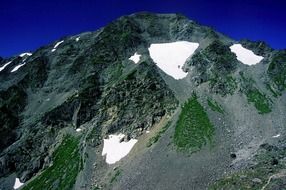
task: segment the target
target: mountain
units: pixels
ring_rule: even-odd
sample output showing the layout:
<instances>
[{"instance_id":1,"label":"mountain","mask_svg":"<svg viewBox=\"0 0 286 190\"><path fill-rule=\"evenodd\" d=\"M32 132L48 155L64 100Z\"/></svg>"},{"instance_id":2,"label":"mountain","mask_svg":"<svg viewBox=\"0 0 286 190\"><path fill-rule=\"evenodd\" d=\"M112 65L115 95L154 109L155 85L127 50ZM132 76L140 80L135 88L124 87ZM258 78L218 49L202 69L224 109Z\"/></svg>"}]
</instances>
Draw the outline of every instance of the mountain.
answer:
<instances>
[{"instance_id":1,"label":"mountain","mask_svg":"<svg viewBox=\"0 0 286 190\"><path fill-rule=\"evenodd\" d=\"M0 59L0 190L7 190L19 188L25 190L52 189L68 190L123 189L284 189L286 182L286 141L285 118L286 106L286 50L275 50L262 41L254 42L247 40L236 41L210 28L189 20L180 14L155 14L143 12L121 17L97 31L66 37L33 52Z\"/></svg>"}]
</instances>

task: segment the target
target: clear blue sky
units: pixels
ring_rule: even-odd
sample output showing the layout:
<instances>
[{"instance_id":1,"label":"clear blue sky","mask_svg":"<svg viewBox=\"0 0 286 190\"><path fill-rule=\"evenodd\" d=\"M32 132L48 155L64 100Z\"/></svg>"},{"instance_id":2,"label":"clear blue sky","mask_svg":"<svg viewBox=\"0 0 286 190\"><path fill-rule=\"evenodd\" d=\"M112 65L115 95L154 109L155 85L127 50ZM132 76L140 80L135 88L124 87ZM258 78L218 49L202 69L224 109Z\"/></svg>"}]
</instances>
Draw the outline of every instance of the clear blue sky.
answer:
<instances>
[{"instance_id":1,"label":"clear blue sky","mask_svg":"<svg viewBox=\"0 0 286 190\"><path fill-rule=\"evenodd\" d=\"M3 0L0 5L0 56L6 57L27 51L33 51L40 47L60 38L67 35L76 34L87 31L93 31L107 24L120 16L140 11L146 11L162 13L181 13L194 20L202 24L214 27L216 30L238 40L243 38L247 38L253 40L264 40L274 48L281 49L286 49L286 0L280 0L210 0L135 0L133 1L127 0L31 0Z\"/></svg>"}]
</instances>

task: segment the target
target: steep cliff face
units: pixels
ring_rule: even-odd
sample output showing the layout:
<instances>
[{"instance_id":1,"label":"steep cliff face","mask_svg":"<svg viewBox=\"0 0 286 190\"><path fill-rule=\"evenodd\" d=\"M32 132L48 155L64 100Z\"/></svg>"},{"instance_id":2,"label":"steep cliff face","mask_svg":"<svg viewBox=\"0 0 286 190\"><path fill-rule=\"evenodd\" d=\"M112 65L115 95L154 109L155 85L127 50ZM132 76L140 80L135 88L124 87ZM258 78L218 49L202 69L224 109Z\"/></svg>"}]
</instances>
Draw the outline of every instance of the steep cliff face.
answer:
<instances>
[{"instance_id":1,"label":"steep cliff face","mask_svg":"<svg viewBox=\"0 0 286 190\"><path fill-rule=\"evenodd\" d=\"M285 51L273 50L264 43L245 40L237 42L213 30L177 14L161 14L139 13L120 18L95 32L90 32L63 38L32 53L27 53L9 58L0 58L0 189L12 189L16 176L24 184L23 189L167 189L185 188L202 189L210 188L221 189L235 189L240 186L261 188L265 185L272 187L281 187L281 183L271 181L271 175L277 175L279 179L284 177L283 146L286 120L285 115ZM124 138L120 139L118 146L126 146L130 140L138 140L129 154L114 164L107 164L101 153L106 141L112 139L112 135L123 134ZM177 59L179 55L172 43L183 41L198 45L186 60ZM166 66L159 65L150 55L150 45L159 43L168 44L168 50L159 50L159 57L166 62ZM262 60L253 65L248 65L239 59L241 51L248 58L262 56ZM254 170L253 175L247 174L246 180L239 180L241 170L249 172L250 168ZM169 73L178 72L186 72L186 77L177 80ZM269 161L269 157L273 157L271 167L275 167L272 174L263 163ZM235 44L242 44L239 53L229 47ZM178 68L166 72L170 63L178 64ZM263 177L256 176L262 171ZM132 56L138 57L137 62Z\"/></svg>"}]
</instances>

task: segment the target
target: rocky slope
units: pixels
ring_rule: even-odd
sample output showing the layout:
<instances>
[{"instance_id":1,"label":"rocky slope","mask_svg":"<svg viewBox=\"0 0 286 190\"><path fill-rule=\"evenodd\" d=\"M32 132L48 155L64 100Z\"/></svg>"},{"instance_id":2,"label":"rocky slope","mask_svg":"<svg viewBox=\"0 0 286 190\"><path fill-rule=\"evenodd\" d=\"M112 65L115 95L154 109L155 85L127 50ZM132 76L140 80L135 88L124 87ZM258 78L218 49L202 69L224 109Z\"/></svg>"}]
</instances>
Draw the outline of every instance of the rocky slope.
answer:
<instances>
[{"instance_id":1,"label":"rocky slope","mask_svg":"<svg viewBox=\"0 0 286 190\"><path fill-rule=\"evenodd\" d=\"M286 67L286 50L274 50L262 42L254 42L243 40L239 42L177 14L161 14L139 13L122 17L95 32L89 32L74 36L69 36L39 49L31 54L23 54L9 58L0 58L0 151L0 190L12 190L16 177L24 184L20 189L166 189L283 189L286 181L285 155ZM152 44L177 42L185 41L199 44L198 48L186 61L182 69L189 74L178 81L158 67L151 57L148 49ZM125 134L123 141L127 142L131 139L139 140L129 154L114 164L105 163L105 157L101 155L105 139L111 134ZM242 63L229 47L238 43L258 56L264 56L260 63L250 66ZM128 58L136 53L141 55L138 64Z\"/></svg>"}]
</instances>

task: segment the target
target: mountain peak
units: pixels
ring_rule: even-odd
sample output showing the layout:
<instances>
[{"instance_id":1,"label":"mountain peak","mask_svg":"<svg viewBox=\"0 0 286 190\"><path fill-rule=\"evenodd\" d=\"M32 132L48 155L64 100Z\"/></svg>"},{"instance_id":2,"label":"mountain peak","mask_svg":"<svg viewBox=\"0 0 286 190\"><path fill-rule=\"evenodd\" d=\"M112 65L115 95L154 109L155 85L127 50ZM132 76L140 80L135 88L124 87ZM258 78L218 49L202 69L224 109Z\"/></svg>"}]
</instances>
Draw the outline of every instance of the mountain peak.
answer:
<instances>
[{"instance_id":1,"label":"mountain peak","mask_svg":"<svg viewBox=\"0 0 286 190\"><path fill-rule=\"evenodd\" d=\"M263 184L272 185L281 189L284 183L272 182L273 176L284 176L285 138L285 125L286 51L273 50L263 42L238 41L231 39L209 27L200 25L179 14L158 14L141 12L121 17L95 32L89 32L62 38L37 50L31 54L27 53L6 59L0 59L0 189L10 189L20 184L23 190L34 189L61 189L65 190L108 189L200 189L213 188L217 189L262 188Z\"/></svg>"}]
</instances>

